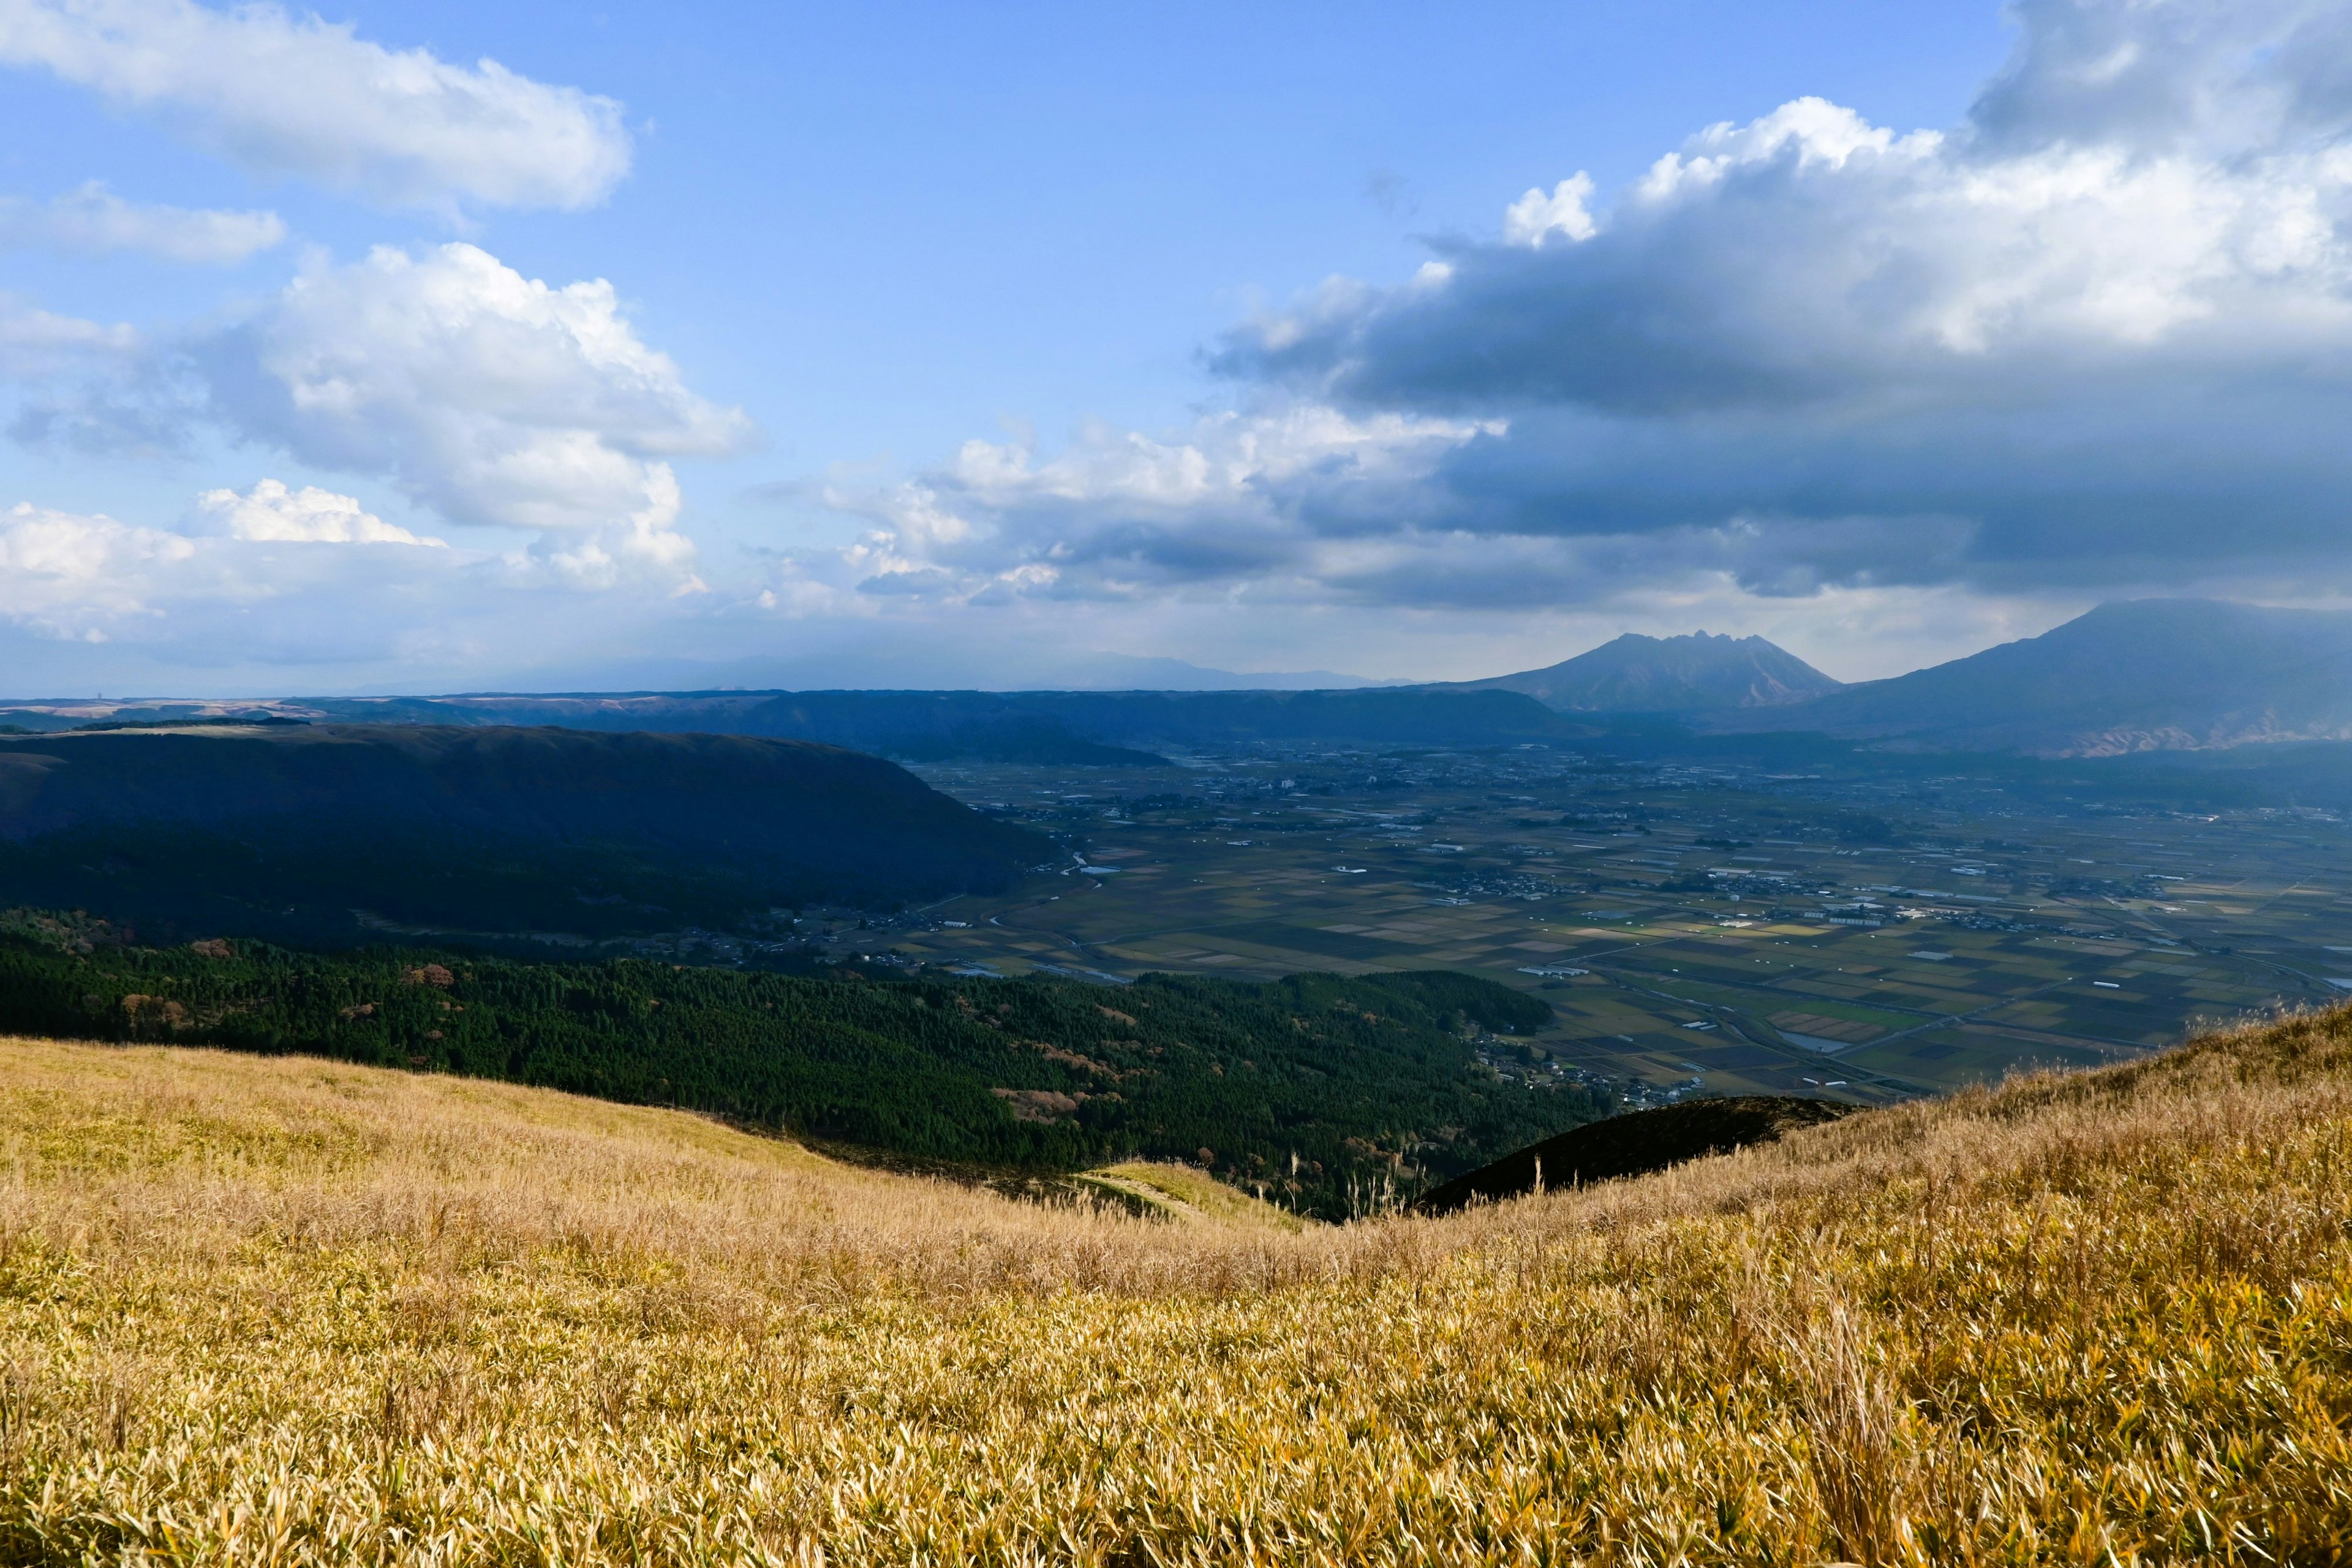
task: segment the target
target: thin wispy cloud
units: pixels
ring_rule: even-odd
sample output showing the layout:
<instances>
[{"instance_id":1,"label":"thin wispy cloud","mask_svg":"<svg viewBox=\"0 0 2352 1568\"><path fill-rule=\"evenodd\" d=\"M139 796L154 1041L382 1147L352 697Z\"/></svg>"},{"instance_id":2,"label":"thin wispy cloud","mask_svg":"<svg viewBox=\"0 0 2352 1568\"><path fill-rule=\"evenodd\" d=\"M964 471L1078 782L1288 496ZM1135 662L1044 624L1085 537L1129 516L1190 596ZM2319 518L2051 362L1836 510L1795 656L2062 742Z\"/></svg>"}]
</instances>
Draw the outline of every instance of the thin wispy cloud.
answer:
<instances>
[{"instance_id":1,"label":"thin wispy cloud","mask_svg":"<svg viewBox=\"0 0 2352 1568\"><path fill-rule=\"evenodd\" d=\"M455 210L466 206L580 208L601 201L629 171L632 149L617 102L570 87L539 83L492 60L454 65L420 47L396 51L359 37L354 27L261 4L218 11L186 0L8 0L0 5L0 63L42 68L132 112L151 115L179 134L262 175L296 177L387 206Z\"/></svg>"},{"instance_id":2,"label":"thin wispy cloud","mask_svg":"<svg viewBox=\"0 0 2352 1568\"><path fill-rule=\"evenodd\" d=\"M171 261L222 265L241 262L284 241L289 232L283 221L273 212L207 210L126 202L95 181L43 205L16 198L0 198L0 247L42 247L71 255L103 255L120 251L141 252Z\"/></svg>"}]
</instances>

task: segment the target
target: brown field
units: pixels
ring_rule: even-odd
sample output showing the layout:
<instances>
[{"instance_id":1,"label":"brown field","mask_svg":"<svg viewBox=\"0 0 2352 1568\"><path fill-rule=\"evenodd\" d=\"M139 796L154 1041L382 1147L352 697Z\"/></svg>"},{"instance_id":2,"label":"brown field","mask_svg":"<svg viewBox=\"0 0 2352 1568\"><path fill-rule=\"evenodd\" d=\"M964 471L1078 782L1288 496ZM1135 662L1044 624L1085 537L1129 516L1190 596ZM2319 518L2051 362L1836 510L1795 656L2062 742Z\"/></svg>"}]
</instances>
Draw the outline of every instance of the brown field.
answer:
<instances>
[{"instance_id":1,"label":"brown field","mask_svg":"<svg viewBox=\"0 0 2352 1568\"><path fill-rule=\"evenodd\" d=\"M937 1182L852 1169L688 1117L478 1082L203 1052L0 1042L0 1558L12 1563L1622 1563L2344 1562L2352 1537L2352 1015L2336 1012L2212 1037L2147 1061L1880 1110L1664 1175L1426 1219L1287 1230L1166 1170L1116 1175L1175 1198L1155 1212L1037 1206Z\"/></svg>"}]
</instances>

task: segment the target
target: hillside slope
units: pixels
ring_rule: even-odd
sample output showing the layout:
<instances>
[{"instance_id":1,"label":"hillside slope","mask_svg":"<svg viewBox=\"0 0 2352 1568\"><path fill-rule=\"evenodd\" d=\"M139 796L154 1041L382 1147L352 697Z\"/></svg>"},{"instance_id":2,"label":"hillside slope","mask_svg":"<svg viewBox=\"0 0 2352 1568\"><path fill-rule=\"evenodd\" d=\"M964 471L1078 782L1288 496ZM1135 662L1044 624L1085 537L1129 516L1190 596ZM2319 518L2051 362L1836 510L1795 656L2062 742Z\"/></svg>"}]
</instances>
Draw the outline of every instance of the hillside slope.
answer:
<instances>
[{"instance_id":1,"label":"hillside slope","mask_svg":"<svg viewBox=\"0 0 2352 1568\"><path fill-rule=\"evenodd\" d=\"M819 745L719 735L592 734L557 728L302 725L139 731L0 738L0 903L90 909L169 931L317 941L364 939L353 910L400 924L498 932L540 929L599 935L728 922L780 903L877 901L1001 887L1055 853L1049 840L975 813L884 760Z\"/></svg>"},{"instance_id":2,"label":"hillside slope","mask_svg":"<svg viewBox=\"0 0 2352 1568\"><path fill-rule=\"evenodd\" d=\"M2352 1535L2352 1017L2342 1012L2214 1038L2127 1067L1873 1112L1654 1176L1425 1219L1306 1229L1156 1223L823 1165L799 1151L678 1114L313 1061L15 1042L0 1045L0 1337L8 1351L0 1548L7 1561L754 1563L1271 1562L2343 1562Z\"/></svg>"},{"instance_id":3,"label":"hillside slope","mask_svg":"<svg viewBox=\"0 0 2352 1568\"><path fill-rule=\"evenodd\" d=\"M1859 684L1790 710L1710 716L1711 728L1807 730L1855 738L1902 737L1937 746L1968 750L2011 749L2044 756L2104 756L2143 752L2230 747L2258 742L2352 740L2352 613L2293 610L2206 600L2147 600L2105 604L2045 634L1893 679Z\"/></svg>"},{"instance_id":4,"label":"hillside slope","mask_svg":"<svg viewBox=\"0 0 2352 1568\"><path fill-rule=\"evenodd\" d=\"M1776 707L1804 702L1842 689L1841 683L1761 637L1733 637L1700 632L1663 638L1631 633L1554 666L1481 680L1437 685L1419 689L1452 692L1502 690L1526 694L1558 711L1609 713L1678 713Z\"/></svg>"},{"instance_id":5,"label":"hillside slope","mask_svg":"<svg viewBox=\"0 0 2352 1568\"><path fill-rule=\"evenodd\" d=\"M1573 1086L1536 1088L1502 1079L1481 1065L1473 1029L1530 1031L1550 1022L1548 1004L1489 980L1453 972L1296 975L1266 984L1153 973L1120 989L1045 977L791 975L648 960L555 964L397 948L317 955L214 939L169 950L125 945L69 917L0 911L0 1032L299 1052L371 1066L404 1066L698 1110L745 1125L824 1139L880 1156L1051 1175L1128 1155L1189 1160L1258 1187L1295 1210L1338 1219L1360 1211L1374 1193L1417 1188L1606 1112L1606 1100Z\"/></svg>"}]
</instances>

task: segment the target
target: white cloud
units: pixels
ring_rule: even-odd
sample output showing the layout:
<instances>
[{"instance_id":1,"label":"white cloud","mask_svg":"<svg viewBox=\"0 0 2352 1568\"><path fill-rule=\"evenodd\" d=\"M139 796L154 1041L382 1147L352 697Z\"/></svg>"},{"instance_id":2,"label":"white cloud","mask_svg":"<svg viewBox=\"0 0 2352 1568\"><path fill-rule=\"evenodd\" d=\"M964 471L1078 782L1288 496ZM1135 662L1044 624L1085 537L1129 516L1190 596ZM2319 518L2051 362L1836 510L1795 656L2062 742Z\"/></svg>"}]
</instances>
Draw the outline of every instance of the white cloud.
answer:
<instances>
[{"instance_id":1,"label":"white cloud","mask_svg":"<svg viewBox=\"0 0 2352 1568\"><path fill-rule=\"evenodd\" d=\"M864 594L985 601L1019 597L1129 598L1247 578L1273 583L1309 567L1319 535L1349 533L1350 509L1367 493L1385 499L1424 479L1441 454L1499 426L1383 414L1358 419L1322 406L1295 405L1255 413L1214 415L1166 439L1095 426L1065 452L1043 462L1029 445L969 441L950 465L913 481L879 489L827 487L820 499L836 510L870 520L874 529L835 559ZM800 604L809 602L803 574L817 568L817 557L795 557L791 571Z\"/></svg>"},{"instance_id":2,"label":"white cloud","mask_svg":"<svg viewBox=\"0 0 2352 1568\"><path fill-rule=\"evenodd\" d=\"M279 480L266 478L243 493L226 488L205 491L196 498L197 510L232 539L249 542L341 543L387 543L446 548L444 540L419 536L365 511L357 499L310 486L295 491Z\"/></svg>"},{"instance_id":3,"label":"white cloud","mask_svg":"<svg viewBox=\"0 0 2352 1568\"><path fill-rule=\"evenodd\" d=\"M454 522L521 528L547 536L552 566L569 580L593 585L625 568L684 574L693 546L674 530L682 500L667 457L732 453L751 439L750 422L692 394L672 361L636 338L610 284L597 279L557 288L521 276L472 245L450 244L414 255L386 247L347 267L315 264L245 322L192 345L215 415L241 437L273 444L318 467L386 479Z\"/></svg>"},{"instance_id":4,"label":"white cloud","mask_svg":"<svg viewBox=\"0 0 2352 1568\"><path fill-rule=\"evenodd\" d=\"M1219 640L1328 639L1286 658L1390 675L1433 674L1424 649L1480 636L1528 644L1454 664L1461 676L1544 664L1622 630L1756 629L1864 678L2043 628L2103 596L2201 590L2263 599L2352 593L2352 14L2348 0L2021 0L2019 53L1958 125L1907 132L1817 97L1701 130L1606 200L1581 174L1527 192L1486 237L1446 239L1421 269L1390 286L1337 278L1234 334L1221 360L1242 407L1168 437L1089 429L1065 453L980 441L901 486L822 492L868 529L849 550L782 557L758 607L775 616L864 616L893 627L945 626L982 606L1003 610L994 626L1221 627L1189 656L1231 666Z\"/></svg>"},{"instance_id":5,"label":"white cloud","mask_svg":"<svg viewBox=\"0 0 2352 1568\"><path fill-rule=\"evenodd\" d=\"M1872 605L1875 624L1953 597L2045 605L2146 591L2352 592L2352 0L2022 0L2019 53L1958 126L1902 133L1818 97L1700 131L1603 203L1582 173L1524 194L1487 237L1442 241L1432 262L1389 287L1338 278L1234 334L1220 360L1244 406L1167 437L1092 429L1059 456L982 441L898 488L825 492L870 528L847 552L793 555L769 584L779 612L913 616L926 604L1278 605L1275 615L1595 616L1636 604L1706 605L1722 621L1784 627L1798 606Z\"/></svg>"},{"instance_id":6,"label":"white cloud","mask_svg":"<svg viewBox=\"0 0 2352 1568\"><path fill-rule=\"evenodd\" d=\"M358 37L353 27L257 3L221 12L184 0L6 0L0 4L0 62L45 68L124 108L152 111L198 142L263 174L296 176L389 205L447 209L467 203L506 206L582 208L601 200L628 171L631 151L618 103L570 88L539 83L487 58L469 68L445 62L423 48L396 51Z\"/></svg>"},{"instance_id":7,"label":"white cloud","mask_svg":"<svg viewBox=\"0 0 2352 1568\"><path fill-rule=\"evenodd\" d=\"M0 639L20 692L36 679L83 686L100 669L107 682L177 683L195 672L241 667L250 675L290 667L368 668L388 677L412 660L427 660L446 682L482 673L484 659L505 670L526 668L558 649L592 647L692 614L698 599L679 600L675 579L616 570L607 574L593 623L584 625L577 595L542 590L567 583L562 563L447 546L382 522L349 496L265 479L242 492L222 489L199 495L186 532L24 503L0 512ZM84 652L66 657L58 644L81 645Z\"/></svg>"},{"instance_id":8,"label":"white cloud","mask_svg":"<svg viewBox=\"0 0 2352 1568\"><path fill-rule=\"evenodd\" d=\"M11 198L0 198L0 247L42 247L69 253L92 255L122 250L138 251L181 262L231 264L279 244L286 237L285 224L273 213L205 210L129 204L93 182L43 206Z\"/></svg>"},{"instance_id":9,"label":"white cloud","mask_svg":"<svg viewBox=\"0 0 2352 1568\"><path fill-rule=\"evenodd\" d=\"M1588 173L1580 171L1570 178L1559 182L1549 195L1539 188L1532 188L1505 211L1503 231L1506 243L1538 247L1556 234L1575 242L1591 238L1597 227L1587 205L1596 186ZM1443 274L1432 280L1444 281Z\"/></svg>"},{"instance_id":10,"label":"white cloud","mask_svg":"<svg viewBox=\"0 0 2352 1568\"><path fill-rule=\"evenodd\" d=\"M106 325L19 305L0 295L0 376L12 380L37 380L68 370L87 370L128 360L144 347L139 333L127 324Z\"/></svg>"},{"instance_id":11,"label":"white cloud","mask_svg":"<svg viewBox=\"0 0 2352 1568\"><path fill-rule=\"evenodd\" d=\"M420 584L468 585L470 596L503 594L512 575L492 558L437 548L352 551L307 548L319 542L440 546L367 515L354 499L266 479L243 495L226 489L201 494L196 509L216 532L196 535L23 503L0 512L0 616L47 637L88 642L128 641L184 647L280 642L291 626L309 626L301 639L318 645L381 643L385 624L404 617L398 598Z\"/></svg>"},{"instance_id":12,"label":"white cloud","mask_svg":"<svg viewBox=\"0 0 2352 1568\"><path fill-rule=\"evenodd\" d=\"M150 600L155 582L185 568L197 554L197 543L175 533L123 524L102 515L77 515L21 503L0 514L0 616L53 637L105 641L109 626L125 617L152 614Z\"/></svg>"},{"instance_id":13,"label":"white cloud","mask_svg":"<svg viewBox=\"0 0 2352 1568\"><path fill-rule=\"evenodd\" d=\"M2352 249L2340 225L2352 194L2352 145L2305 140L2261 151L2064 141L1989 152L1973 134L1893 134L1821 100L1801 100L1745 126L1715 126L1662 160L1581 234L1581 201L1528 195L1507 213L1503 243L1451 247L1446 275L1381 290L1325 289L1304 309L1255 328L1234 345L1231 366L1384 406L1460 408L1545 403L1650 413L1704 406L1759 408L1887 391L1982 402L1994 377L2254 368L2352 349Z\"/></svg>"}]
</instances>

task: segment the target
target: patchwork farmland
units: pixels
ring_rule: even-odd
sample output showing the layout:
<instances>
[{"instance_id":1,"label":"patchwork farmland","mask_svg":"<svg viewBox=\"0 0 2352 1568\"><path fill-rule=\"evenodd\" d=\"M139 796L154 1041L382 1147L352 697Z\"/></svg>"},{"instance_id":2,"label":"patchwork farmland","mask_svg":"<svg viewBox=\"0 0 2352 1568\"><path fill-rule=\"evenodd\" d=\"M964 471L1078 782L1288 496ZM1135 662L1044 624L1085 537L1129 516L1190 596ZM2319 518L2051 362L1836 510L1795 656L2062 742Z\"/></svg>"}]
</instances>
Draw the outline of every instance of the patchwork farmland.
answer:
<instances>
[{"instance_id":1,"label":"patchwork farmland","mask_svg":"<svg viewBox=\"0 0 2352 1568\"><path fill-rule=\"evenodd\" d=\"M1465 969L1544 994L1557 1024L1537 1036L1489 1042L1496 1071L1538 1080L1612 1080L1636 1104L1704 1092L1811 1093L1874 1102L1998 1079L2023 1067L2111 1062L2179 1041L2199 1023L2324 1002L2352 985L2352 835L2326 812L2082 809L2021 800L1998 781L1769 774L1751 764L1627 763L1523 748L1513 752L1197 756L1160 769L930 767L926 775L969 803L1055 832L1069 859L1008 897L955 899L877 927L827 932L835 954L1013 973L1034 971L1115 982L1153 970L1265 978L1306 970Z\"/></svg>"}]
</instances>

